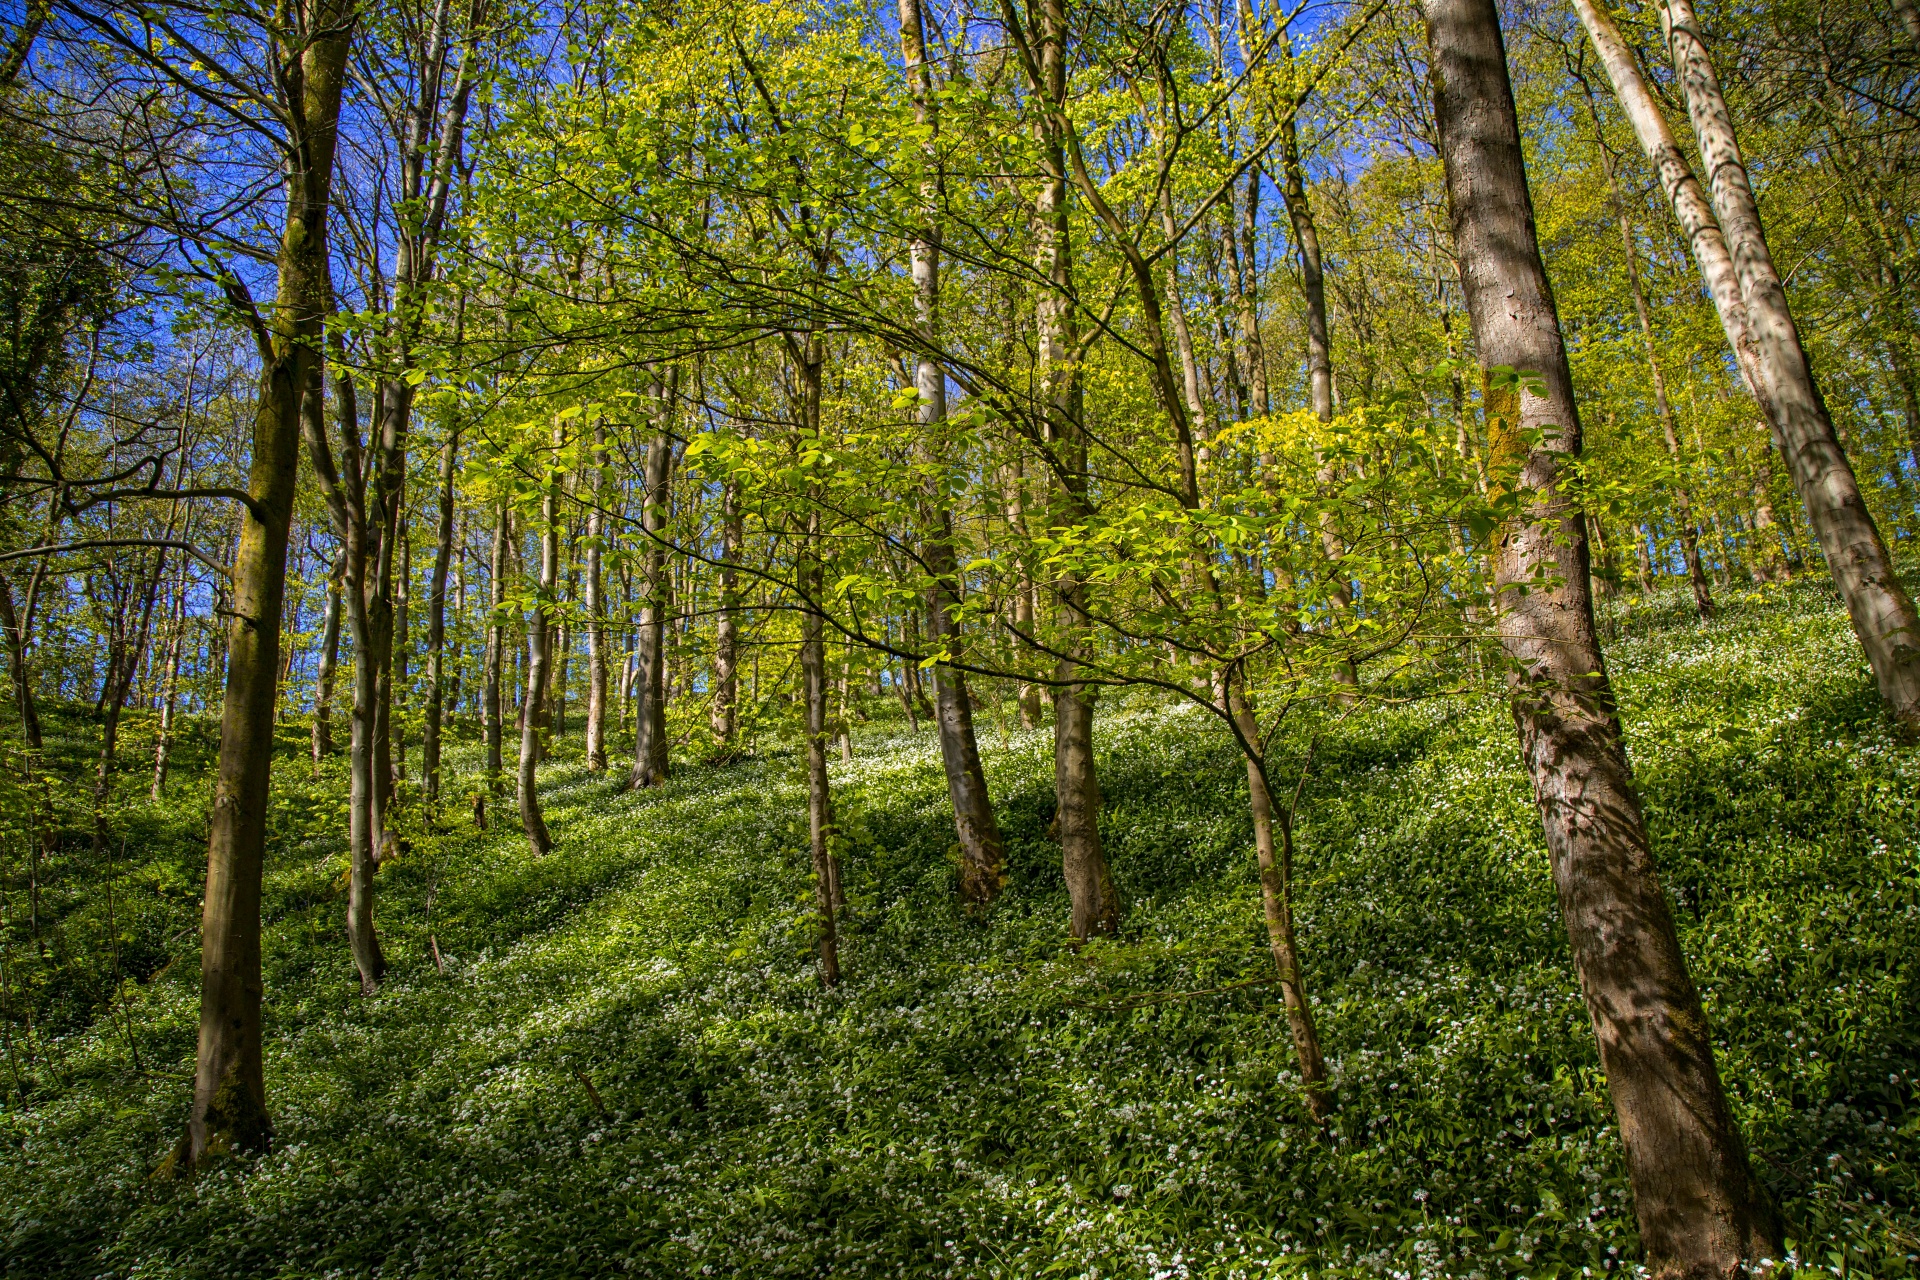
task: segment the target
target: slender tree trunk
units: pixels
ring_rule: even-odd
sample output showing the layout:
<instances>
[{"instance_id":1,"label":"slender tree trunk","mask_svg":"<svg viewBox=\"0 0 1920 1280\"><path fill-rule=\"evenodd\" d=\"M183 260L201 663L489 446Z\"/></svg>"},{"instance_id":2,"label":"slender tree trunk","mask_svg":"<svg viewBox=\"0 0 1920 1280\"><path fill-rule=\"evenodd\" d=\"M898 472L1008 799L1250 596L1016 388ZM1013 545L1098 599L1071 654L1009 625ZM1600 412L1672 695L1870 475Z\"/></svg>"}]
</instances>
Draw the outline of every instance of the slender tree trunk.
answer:
<instances>
[{"instance_id":1,"label":"slender tree trunk","mask_svg":"<svg viewBox=\"0 0 1920 1280\"><path fill-rule=\"evenodd\" d=\"M1627 206L1619 186L1616 159L1603 134L1597 107L1588 99L1623 248L1627 273L1646 356L1650 384L1668 455L1675 468L1676 481L1684 472L1677 432L1639 266L1638 251ZM1677 482L1673 489L1675 516L1698 616L1703 620L1712 619L1715 611L1698 548L1698 530L1687 485Z\"/></svg>"},{"instance_id":2,"label":"slender tree trunk","mask_svg":"<svg viewBox=\"0 0 1920 1280\"><path fill-rule=\"evenodd\" d=\"M922 554L929 577L925 593L931 641L950 658L964 653L963 636L952 614L959 601L960 578L952 525L950 487L945 446L939 438L946 421L946 372L926 354L939 343L940 302L938 209L939 185L935 176L938 114L926 53L920 0L898 0L902 51L917 123L927 131L924 145L929 174L922 186L924 225L910 244L911 271L915 291L916 327L925 346L915 369L919 417L928 470L923 498L926 535ZM1006 878L1004 845L992 807L974 730L971 701L964 673L943 661L933 667L938 730L960 851L960 896L969 906L982 907L998 897Z\"/></svg>"},{"instance_id":3,"label":"slender tree trunk","mask_svg":"<svg viewBox=\"0 0 1920 1280\"><path fill-rule=\"evenodd\" d=\"M824 618L814 607L802 613L800 660L802 674L810 846L822 981L828 988L837 985L840 975L836 918L841 902L838 867L832 845L836 835L827 768L827 686ZM799 342L796 362L801 394L801 438L819 442L823 345L817 334L809 333ZM801 598L809 603L821 600L824 587L824 567L819 556L823 522L818 502L809 504L797 574Z\"/></svg>"},{"instance_id":4,"label":"slender tree trunk","mask_svg":"<svg viewBox=\"0 0 1920 1280\"><path fill-rule=\"evenodd\" d=\"M737 563L742 550L744 531L737 481L730 478L723 483L721 494L721 529L722 539L713 680L713 696L710 708L710 724L719 760L732 759L736 753L734 741L738 722L738 632L739 594Z\"/></svg>"},{"instance_id":5,"label":"slender tree trunk","mask_svg":"<svg viewBox=\"0 0 1920 1280\"><path fill-rule=\"evenodd\" d=\"M1580 425L1555 306L1539 252L1495 0L1426 0L1425 14L1450 212L1477 351L1486 374L1487 415L1494 454L1518 458L1530 502L1499 536L1495 594L1502 642L1513 662L1512 709L1545 831L1561 908L1617 1115L1648 1264L1658 1276L1726 1275L1779 1250L1716 1070L1707 1022L1655 870L1593 621L1584 517L1558 487L1564 460L1580 452ZM1526 371L1539 381L1522 388L1492 372L1501 367Z\"/></svg>"},{"instance_id":6,"label":"slender tree trunk","mask_svg":"<svg viewBox=\"0 0 1920 1280\"><path fill-rule=\"evenodd\" d=\"M335 136L353 21L351 0L312 0L303 47L275 53L295 69L287 117L292 138L286 223L278 259L278 288L268 338L262 339L262 374L243 522L232 578L233 620L229 629L220 755L211 811L203 916L201 1012L193 1100L185 1136L171 1163L182 1173L225 1151L265 1151L272 1135L265 1098L261 1034L260 900L286 558L300 443L302 402L317 362L329 271L326 233Z\"/></svg>"},{"instance_id":7,"label":"slender tree trunk","mask_svg":"<svg viewBox=\"0 0 1920 1280\"><path fill-rule=\"evenodd\" d=\"M602 509L606 499L605 472L606 429L603 416L596 414L591 462L588 471L588 502L586 532L585 596L589 677L585 754L588 770L603 773L607 768L606 735L607 723L608 653L603 564L604 515Z\"/></svg>"},{"instance_id":8,"label":"slender tree trunk","mask_svg":"<svg viewBox=\"0 0 1920 1280\"><path fill-rule=\"evenodd\" d=\"M1307 312L1307 345L1310 403L1318 422L1330 423L1334 417L1333 374L1322 255L1310 200L1306 189L1297 136L1296 111L1289 112L1282 131L1283 197L1294 233ZM1353 593L1345 570L1341 568L1347 551L1333 512L1323 507L1317 522L1323 550L1333 570L1331 594L1337 616L1344 620L1353 612ZM1349 656L1333 667L1335 681L1347 691L1358 687L1357 668ZM1322 459L1316 474L1316 482L1331 492L1341 479L1332 463ZM1337 698L1342 705L1352 705L1354 694L1343 691Z\"/></svg>"},{"instance_id":9,"label":"slender tree trunk","mask_svg":"<svg viewBox=\"0 0 1920 1280\"><path fill-rule=\"evenodd\" d=\"M423 728L422 765L424 794L430 812L437 812L441 779L442 727L447 711L445 647L447 583L454 553L455 503L460 427L455 421L442 448L439 481L439 515L428 605L428 700Z\"/></svg>"},{"instance_id":10,"label":"slender tree trunk","mask_svg":"<svg viewBox=\"0 0 1920 1280\"><path fill-rule=\"evenodd\" d=\"M0 626L4 627L8 651L14 699L29 750L37 755L42 749L42 734L28 658L30 639L27 633L25 619L17 612L10 581L0 575Z\"/></svg>"},{"instance_id":11,"label":"slender tree trunk","mask_svg":"<svg viewBox=\"0 0 1920 1280\"><path fill-rule=\"evenodd\" d=\"M647 456L642 526L647 537L646 574L637 648L636 756L627 782L630 790L665 785L669 769L666 715L667 681L666 616L670 601L666 550L662 541L667 521L674 445L668 426L672 405L670 390L663 382L659 404L660 424Z\"/></svg>"},{"instance_id":12,"label":"slender tree trunk","mask_svg":"<svg viewBox=\"0 0 1920 1280\"><path fill-rule=\"evenodd\" d=\"M1315 1121L1323 1120L1332 1112L1334 1097L1306 990L1294 928L1292 898L1292 839L1290 814L1278 813L1282 841L1275 849L1276 809L1262 763L1254 753L1265 754L1253 711L1232 681L1227 688L1236 725L1247 746L1246 763L1264 914L1270 946L1280 977L1283 1000L1301 1074L1305 1104Z\"/></svg>"},{"instance_id":13,"label":"slender tree trunk","mask_svg":"<svg viewBox=\"0 0 1920 1280\"><path fill-rule=\"evenodd\" d=\"M504 718L502 690L505 640L504 613L509 544L514 535L509 505L503 497L496 521L490 557L489 610L484 667L482 707L487 779L477 812L483 829L486 824L485 804L498 800L502 790Z\"/></svg>"},{"instance_id":14,"label":"slender tree trunk","mask_svg":"<svg viewBox=\"0 0 1920 1280\"><path fill-rule=\"evenodd\" d=\"M332 709L338 665L343 606L342 583L345 567L344 549L335 559L329 575L315 693L315 707L311 738L314 778L318 778L323 759L333 754Z\"/></svg>"},{"instance_id":15,"label":"slender tree trunk","mask_svg":"<svg viewBox=\"0 0 1920 1280\"><path fill-rule=\"evenodd\" d=\"M184 561L176 590L170 605L167 647L162 667L160 697L160 717L155 741L154 762L150 799L157 804L163 799L167 779L178 694L180 663L185 619L184 614L188 582Z\"/></svg>"},{"instance_id":16,"label":"slender tree trunk","mask_svg":"<svg viewBox=\"0 0 1920 1280\"><path fill-rule=\"evenodd\" d=\"M537 766L542 757L540 708L546 701L551 668L551 619L558 577L559 542L558 477L548 479L542 501L538 592L527 622L528 661L517 778L519 814L533 856L538 859L552 850L554 842L544 821L537 790ZM556 452L561 442L561 427L556 423L554 438Z\"/></svg>"},{"instance_id":17,"label":"slender tree trunk","mask_svg":"<svg viewBox=\"0 0 1920 1280\"><path fill-rule=\"evenodd\" d=\"M1037 273L1047 283L1040 293L1036 321L1045 436L1061 479L1050 496L1061 525L1085 514L1088 464L1074 308L1066 126L1068 21L1065 0L1038 0L1033 7L1038 79L1032 89L1047 104L1041 138L1042 177L1036 200ZM1070 934L1076 941L1116 931L1120 908L1097 828L1100 797L1092 739L1095 687L1078 681L1080 656L1090 643L1084 584L1070 571L1054 582L1067 654L1056 663L1054 694L1056 815L1054 828L1062 848L1063 871L1071 899ZM1258 339L1257 326L1248 335L1250 354Z\"/></svg>"}]
</instances>

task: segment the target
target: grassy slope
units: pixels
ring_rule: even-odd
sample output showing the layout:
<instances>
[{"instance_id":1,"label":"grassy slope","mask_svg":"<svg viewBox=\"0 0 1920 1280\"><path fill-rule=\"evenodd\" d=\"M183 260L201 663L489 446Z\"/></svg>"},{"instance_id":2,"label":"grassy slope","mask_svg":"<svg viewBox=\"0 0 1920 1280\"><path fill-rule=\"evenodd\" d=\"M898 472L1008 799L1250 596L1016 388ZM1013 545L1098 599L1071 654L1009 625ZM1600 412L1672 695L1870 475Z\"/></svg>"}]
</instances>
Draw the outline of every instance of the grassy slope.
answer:
<instances>
[{"instance_id":1,"label":"grassy slope","mask_svg":"<svg viewBox=\"0 0 1920 1280\"><path fill-rule=\"evenodd\" d=\"M1122 941L1067 953L1045 734L984 743L1016 874L1007 900L982 924L952 908L952 836L932 741L876 738L835 778L850 834L848 985L823 996L808 965L801 782L790 757L681 773L664 793L628 798L571 763L550 769L546 799L561 849L537 864L517 837L462 832L417 847L381 873L379 913L394 977L377 1000L358 999L340 927L339 777L312 786L292 740L280 778L267 900L268 1078L279 1141L272 1156L171 1189L144 1181L182 1123L196 1009L192 922L200 796L136 813L118 887L130 970L147 974L118 1022L86 1021L26 1062L31 1104L5 1100L0 1263L12 1275L997 1275L1528 1274L1609 1267L1635 1250L1619 1155L1509 724L1498 705L1456 702L1356 716L1325 743L1302 811L1302 936L1343 1109L1324 1137L1300 1124L1286 1033L1268 986L1115 1009L1130 995L1216 988L1267 972L1238 765L1218 733L1192 716L1145 710L1102 716L1103 833L1130 908ZM1887 738L1843 616L1810 589L1701 628L1671 623L1611 647L1657 846L1749 1139L1808 1261L1881 1276L1914 1275L1920 1246L1920 989L1920 756ZM73 967L82 967L88 898L71 887ZM429 886L437 886L430 927L448 962L444 977L427 956ZM130 1067L127 1022L150 1075Z\"/></svg>"}]
</instances>

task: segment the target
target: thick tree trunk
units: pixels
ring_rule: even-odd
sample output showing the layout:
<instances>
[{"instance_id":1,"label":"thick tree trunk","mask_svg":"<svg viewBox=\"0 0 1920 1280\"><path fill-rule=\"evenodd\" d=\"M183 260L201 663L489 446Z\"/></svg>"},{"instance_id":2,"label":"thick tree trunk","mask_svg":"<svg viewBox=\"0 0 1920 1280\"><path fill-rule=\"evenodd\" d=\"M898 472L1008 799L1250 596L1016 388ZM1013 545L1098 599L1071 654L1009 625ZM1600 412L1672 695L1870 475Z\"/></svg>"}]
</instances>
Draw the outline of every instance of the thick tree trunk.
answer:
<instances>
[{"instance_id":1,"label":"thick tree trunk","mask_svg":"<svg viewBox=\"0 0 1920 1280\"><path fill-rule=\"evenodd\" d=\"M1657 1276L1725 1276L1779 1250L1717 1073L1705 1014L1691 980L1653 860L1592 618L1584 518L1558 488L1563 460L1580 450L1580 425L1555 306L1538 248L1495 0L1426 0L1425 13L1452 224L1479 359L1487 373L1486 406L1494 454L1520 461L1528 506L1500 535L1495 593L1502 642L1513 662L1512 706L1523 755L1543 821L1561 908L1618 1119L1647 1262ZM1502 367L1527 371L1538 391L1492 373ZM1531 446L1522 432L1543 433Z\"/></svg>"},{"instance_id":2,"label":"thick tree trunk","mask_svg":"<svg viewBox=\"0 0 1920 1280\"><path fill-rule=\"evenodd\" d=\"M1756 202L1720 84L1689 0L1662 0L1663 25L1707 173L1714 210L1730 251L1767 391L1776 443L1786 460L1887 707L1909 730L1920 731L1920 620L1873 521L1820 394L1764 236Z\"/></svg>"},{"instance_id":3,"label":"thick tree trunk","mask_svg":"<svg viewBox=\"0 0 1920 1280\"><path fill-rule=\"evenodd\" d=\"M588 468L585 583L585 606L588 643L588 700L585 751L587 768L595 773L607 770L606 735L609 670L603 564L605 481L605 456L606 430L603 416L596 414L591 462Z\"/></svg>"},{"instance_id":4,"label":"thick tree trunk","mask_svg":"<svg viewBox=\"0 0 1920 1280\"><path fill-rule=\"evenodd\" d=\"M353 22L351 1L314 0L302 49L284 55L298 71L288 116L295 160L287 179L286 225L278 256L278 287L263 364L248 483L252 506L242 509L241 537L234 564L220 755L212 803L203 915L201 1012L193 1100L185 1135L171 1162L182 1173L225 1151L265 1151L272 1135L265 1099L261 1037L260 900L288 537L299 456L302 402L317 363L329 272L326 233L336 127Z\"/></svg>"},{"instance_id":5,"label":"thick tree trunk","mask_svg":"<svg viewBox=\"0 0 1920 1280\"><path fill-rule=\"evenodd\" d=\"M442 450L439 481L439 517L428 605L428 699L422 737L422 769L424 794L430 812L437 812L441 778L442 731L447 712L445 646L447 582L454 552L455 489L460 433L457 423L451 426Z\"/></svg>"},{"instance_id":6,"label":"thick tree trunk","mask_svg":"<svg viewBox=\"0 0 1920 1280\"><path fill-rule=\"evenodd\" d=\"M1898 719L1920 725L1920 619L1892 567L1815 383L1768 249L1729 113L1689 5L1682 1L1664 6L1661 14L1713 193L1709 206L1628 47L1599 0L1572 0L1619 98L1688 238L1746 382L1768 419L1774 443L1785 459L1887 706Z\"/></svg>"},{"instance_id":7,"label":"thick tree trunk","mask_svg":"<svg viewBox=\"0 0 1920 1280\"><path fill-rule=\"evenodd\" d=\"M646 574L637 648L636 752L627 785L633 790L665 785L669 770L666 721L667 679L666 626L669 590L666 549L662 541L667 522L674 444L666 425L673 406L667 388L663 383L658 411L662 422L647 452L642 527L649 541L645 553Z\"/></svg>"}]
</instances>

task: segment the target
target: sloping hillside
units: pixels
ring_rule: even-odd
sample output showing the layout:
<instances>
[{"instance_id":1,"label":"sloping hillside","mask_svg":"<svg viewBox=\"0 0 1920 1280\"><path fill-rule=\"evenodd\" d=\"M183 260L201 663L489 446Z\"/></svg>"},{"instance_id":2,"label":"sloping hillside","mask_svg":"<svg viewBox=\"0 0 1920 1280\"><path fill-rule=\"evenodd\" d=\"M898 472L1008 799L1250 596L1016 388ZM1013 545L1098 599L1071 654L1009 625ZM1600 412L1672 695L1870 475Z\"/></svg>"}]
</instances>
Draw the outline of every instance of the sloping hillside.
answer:
<instances>
[{"instance_id":1,"label":"sloping hillside","mask_svg":"<svg viewBox=\"0 0 1920 1280\"><path fill-rule=\"evenodd\" d=\"M722 768L683 767L665 792L631 797L580 767L573 742L544 776L557 853L536 863L515 831L423 838L380 873L378 917L394 974L377 999L361 999L341 931L341 776L311 784L288 725L267 891L267 1065L276 1149L179 1187L148 1182L183 1120L198 1009L192 931L205 788L183 774L170 804L132 817L115 867L63 867L65 997L13 981L7 999L41 1001L35 1039L10 1043L0 1260L16 1276L959 1276L1556 1275L1615 1268L1637 1248L1623 1170L1509 721L1498 704L1441 699L1349 718L1322 741L1301 807L1302 937L1341 1105L1324 1131L1304 1123L1264 945L1239 763L1219 731L1190 713L1108 703L1102 713L1103 833L1128 905L1123 938L1071 951L1051 819L1051 755L1045 734L982 734L1015 879L988 919L967 919L953 903L952 831L933 739L876 725L834 777L847 837L846 985L823 995L809 959L803 778L787 753ZM1756 1163L1807 1262L1874 1278L1915 1274L1920 1246L1920 757L1881 728L1864 664L1836 606L1813 588L1739 604L1710 627L1655 619L1610 647L1658 853ZM129 985L109 1013L98 999L109 873ZM59 964L16 954L10 974L54 974Z\"/></svg>"}]
</instances>

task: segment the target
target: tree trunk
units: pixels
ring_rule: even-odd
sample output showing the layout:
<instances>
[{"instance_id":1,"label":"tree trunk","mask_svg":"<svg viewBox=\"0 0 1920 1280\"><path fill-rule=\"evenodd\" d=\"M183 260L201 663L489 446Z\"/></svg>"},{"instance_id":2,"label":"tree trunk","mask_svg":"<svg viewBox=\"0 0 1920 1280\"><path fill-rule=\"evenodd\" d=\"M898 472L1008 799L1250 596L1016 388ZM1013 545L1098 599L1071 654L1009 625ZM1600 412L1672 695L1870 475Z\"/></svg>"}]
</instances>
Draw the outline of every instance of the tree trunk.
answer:
<instances>
[{"instance_id":1,"label":"tree trunk","mask_svg":"<svg viewBox=\"0 0 1920 1280\"><path fill-rule=\"evenodd\" d=\"M1753 195L1719 83L1685 0L1663 7L1662 18L1713 192L1709 207L1628 47L1599 0L1573 1L1689 241L1747 384L1768 418L1775 446L1785 458L1886 704L1898 719L1920 724L1920 621L1891 564L1816 386L1763 235Z\"/></svg>"},{"instance_id":2,"label":"tree trunk","mask_svg":"<svg viewBox=\"0 0 1920 1280\"><path fill-rule=\"evenodd\" d=\"M486 786L476 806L480 826L485 829L487 816L485 805L499 798L503 771L503 706L502 689L505 637L503 616L506 590L507 546L513 535L509 504L502 498L495 526L490 556L489 609L484 666L482 702L483 730L485 748Z\"/></svg>"},{"instance_id":3,"label":"tree trunk","mask_svg":"<svg viewBox=\"0 0 1920 1280\"><path fill-rule=\"evenodd\" d=\"M721 493L721 528L722 540L713 681L713 696L710 708L710 724L719 760L731 759L735 753L734 741L738 722L738 683L737 624L740 597L736 564L741 553L744 532L737 480L725 480Z\"/></svg>"},{"instance_id":4,"label":"tree trunk","mask_svg":"<svg viewBox=\"0 0 1920 1280\"><path fill-rule=\"evenodd\" d=\"M1513 714L1544 826L1560 904L1620 1127L1647 1262L1656 1275L1729 1275L1762 1256L1777 1256L1776 1239L1718 1076L1705 1015L1687 968L1652 856L1593 622L1584 518L1557 487L1564 460L1580 452L1580 426L1556 310L1538 248L1498 15L1493 0L1426 0L1425 13L1450 211L1477 351L1486 374L1487 415L1494 454L1520 461L1528 506L1500 533L1495 582L1500 635L1515 668L1510 678ZM1526 370L1533 382L1523 388L1494 369Z\"/></svg>"},{"instance_id":5,"label":"tree trunk","mask_svg":"<svg viewBox=\"0 0 1920 1280\"><path fill-rule=\"evenodd\" d=\"M797 574L801 598L809 605L801 615L801 662L808 790L809 847L813 877L822 982L829 987L837 985L840 975L836 919L841 903L837 862L832 846L835 833L827 767L827 686L824 619L817 607L824 589L824 567L820 559L822 511L816 502L809 505ZM801 437L818 443L821 429L820 405L823 346L817 334L808 333L799 345L797 362L801 393Z\"/></svg>"},{"instance_id":6,"label":"tree trunk","mask_svg":"<svg viewBox=\"0 0 1920 1280\"><path fill-rule=\"evenodd\" d=\"M1638 260L1638 251L1627 206L1619 186L1616 159L1604 136L1597 108L1589 97L1589 104L1622 244L1627 274L1645 349L1650 384L1669 459L1675 467L1676 481L1684 471L1673 413L1667 391ZM1699 618L1710 621L1715 611L1699 552L1698 535L1691 496L1685 484L1676 482L1673 491L1675 515L1681 538L1683 554Z\"/></svg>"},{"instance_id":7,"label":"tree trunk","mask_svg":"<svg viewBox=\"0 0 1920 1280\"><path fill-rule=\"evenodd\" d=\"M946 421L946 372L925 353L937 348L940 304L938 207L939 187L934 175L938 120L925 46L920 0L898 0L903 56L917 123L927 131L923 145L930 174L922 186L924 226L909 245L918 329L924 348L915 368L919 419L928 472L923 497L926 532L923 553L928 579L925 594L930 640L951 659L961 656L964 641L952 610L958 605L960 577L953 532L946 450L939 438ZM973 726L971 702L964 673L943 661L933 667L938 732L960 850L960 897L972 907L984 906L998 897L1006 878L1004 846L991 804Z\"/></svg>"},{"instance_id":8,"label":"tree trunk","mask_svg":"<svg viewBox=\"0 0 1920 1280\"><path fill-rule=\"evenodd\" d=\"M229 629L220 755L211 811L203 916L201 1011L192 1109L173 1167L183 1173L226 1151L264 1152L272 1138L264 1088L261 1029L260 900L287 547L298 467L302 403L315 368L328 290L327 217L337 121L353 22L351 1L313 0L304 47L285 56L298 68L287 116L292 140L285 232L279 249L277 297L261 353L263 365L243 525L232 577L233 619Z\"/></svg>"},{"instance_id":9,"label":"tree trunk","mask_svg":"<svg viewBox=\"0 0 1920 1280\"><path fill-rule=\"evenodd\" d=\"M1291 815L1283 811L1278 815L1282 841L1277 850L1274 837L1276 810L1263 765L1264 748L1253 711L1232 681L1227 685L1236 727L1243 738L1264 915L1301 1076L1305 1103L1316 1123L1332 1112L1334 1099L1306 989L1294 927L1291 891L1293 849Z\"/></svg>"},{"instance_id":10,"label":"tree trunk","mask_svg":"<svg viewBox=\"0 0 1920 1280\"><path fill-rule=\"evenodd\" d=\"M537 766L542 757L540 709L546 701L551 668L551 619L558 576L559 540L558 478L548 478L543 496L538 591L527 625L528 662L517 776L519 814L533 856L537 859L551 851L554 842L545 824L537 791ZM556 423L554 444L559 447L561 427Z\"/></svg>"},{"instance_id":11,"label":"tree trunk","mask_svg":"<svg viewBox=\"0 0 1920 1280\"><path fill-rule=\"evenodd\" d=\"M169 760L177 702L187 586L186 568L184 562L170 608L167 649L162 666L160 697L160 717L155 740L154 763L150 799L157 804L163 799L169 768Z\"/></svg>"},{"instance_id":12,"label":"tree trunk","mask_svg":"<svg viewBox=\"0 0 1920 1280\"><path fill-rule=\"evenodd\" d=\"M1789 467L1888 710L1910 730L1920 732L1920 621L1870 514L1818 388L1767 245L1753 192L1720 84L1688 0L1662 0L1663 26L1705 165L1715 213L1726 239L1760 360L1778 446Z\"/></svg>"},{"instance_id":13,"label":"tree trunk","mask_svg":"<svg viewBox=\"0 0 1920 1280\"><path fill-rule=\"evenodd\" d=\"M336 558L329 574L315 696L315 708L311 736L314 775L317 780L322 760L334 752L331 711L337 674L343 608L342 581L345 570L345 550Z\"/></svg>"},{"instance_id":14,"label":"tree trunk","mask_svg":"<svg viewBox=\"0 0 1920 1280\"><path fill-rule=\"evenodd\" d=\"M642 527L648 539L645 580L637 648L636 756L627 782L630 790L665 785L669 769L666 711L667 685L666 618L669 590L666 549L662 540L667 521L674 443L667 427L672 408L670 389L663 382L658 410L661 421L647 454Z\"/></svg>"},{"instance_id":15,"label":"tree trunk","mask_svg":"<svg viewBox=\"0 0 1920 1280\"><path fill-rule=\"evenodd\" d=\"M1317 420L1330 424L1334 415L1332 363L1322 255L1304 177L1297 137L1296 111L1290 111L1283 127L1282 145L1284 181L1283 196L1293 230L1307 310L1307 345L1310 403ZM1331 594L1337 618L1345 619L1352 614L1353 596L1349 579L1341 566L1347 552L1332 510L1323 508L1319 514L1318 527L1324 553L1334 571ZM1351 705L1355 699L1350 691L1358 686L1357 668L1349 656L1333 666L1334 681L1344 688L1336 699L1343 705ZM1340 480L1332 463L1321 461L1315 481L1330 493Z\"/></svg>"},{"instance_id":16,"label":"tree trunk","mask_svg":"<svg viewBox=\"0 0 1920 1280\"><path fill-rule=\"evenodd\" d=\"M1046 102L1041 141L1042 180L1036 197L1037 273L1046 283L1039 294L1036 331L1043 401L1043 430L1060 478L1049 497L1061 526L1085 516L1088 463L1074 313L1070 211L1067 200L1067 16L1065 0L1040 0L1033 6L1038 78L1033 91ZM1055 734L1056 834L1061 844L1063 871L1071 899L1070 934L1075 940L1114 933L1119 923L1119 904L1098 831L1099 792L1092 739L1095 688L1075 680L1081 670L1075 660L1090 643L1082 580L1069 571L1054 582L1067 655L1056 662L1054 694ZM1249 339L1258 343L1257 325Z\"/></svg>"},{"instance_id":17,"label":"tree trunk","mask_svg":"<svg viewBox=\"0 0 1920 1280\"><path fill-rule=\"evenodd\" d=\"M605 481L606 430L603 415L596 414L591 461L588 467L585 584L585 605L588 646L588 699L585 753L588 770L603 773L607 768L606 738L608 679L608 653L603 564Z\"/></svg>"},{"instance_id":18,"label":"tree trunk","mask_svg":"<svg viewBox=\"0 0 1920 1280\"><path fill-rule=\"evenodd\" d=\"M455 490L460 431L457 421L449 426L449 436L443 446L440 468L439 515L428 605L428 701L423 729L422 775L425 798L430 812L437 812L441 778L442 729L447 710L445 659L446 586L454 552Z\"/></svg>"}]
</instances>

